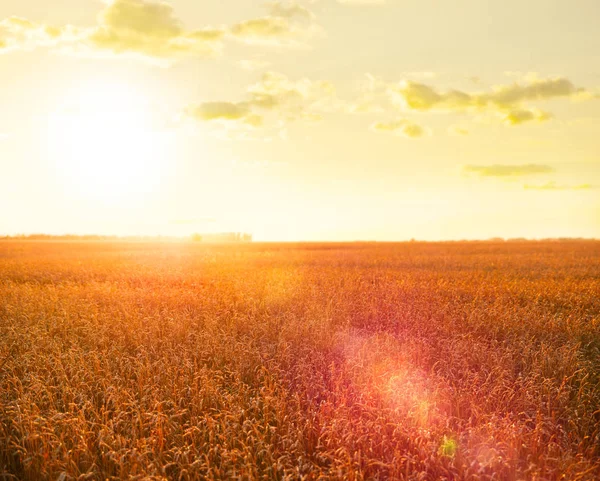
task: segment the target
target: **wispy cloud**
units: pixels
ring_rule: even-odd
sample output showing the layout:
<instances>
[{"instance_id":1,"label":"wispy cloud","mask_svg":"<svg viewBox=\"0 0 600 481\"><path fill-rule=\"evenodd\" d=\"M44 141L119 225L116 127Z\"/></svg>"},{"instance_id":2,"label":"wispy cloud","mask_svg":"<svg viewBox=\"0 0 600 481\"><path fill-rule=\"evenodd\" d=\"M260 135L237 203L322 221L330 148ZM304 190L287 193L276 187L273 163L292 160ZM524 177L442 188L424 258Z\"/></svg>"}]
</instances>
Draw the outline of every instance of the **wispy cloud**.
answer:
<instances>
[{"instance_id":1,"label":"wispy cloud","mask_svg":"<svg viewBox=\"0 0 600 481\"><path fill-rule=\"evenodd\" d=\"M423 137L428 135L428 131L420 125L408 119L401 118L388 122L376 122L371 126L371 130L380 133L388 133L414 139Z\"/></svg>"},{"instance_id":2,"label":"wispy cloud","mask_svg":"<svg viewBox=\"0 0 600 481\"><path fill-rule=\"evenodd\" d=\"M538 123L548 121L553 115L530 104L556 99L587 100L597 97L594 93L581 87L577 87L572 81L564 77L541 78L534 76L527 76L524 80L507 85L498 85L486 91L471 92L458 89L442 90L428 84L411 80L405 80L392 84L379 80L375 88L371 85L362 93L365 98L381 102L381 93L386 92L393 105L405 111L465 113L479 116L483 113L490 113L500 118L507 125L514 126L529 123Z\"/></svg>"},{"instance_id":3,"label":"wispy cloud","mask_svg":"<svg viewBox=\"0 0 600 481\"><path fill-rule=\"evenodd\" d=\"M280 73L270 71L262 75L261 80L247 88L246 99L240 102L207 102L188 107L185 113L187 117L200 121L219 123L225 126L236 124L254 128L263 127L270 127L263 120L268 116L278 125L283 125L288 122L296 120L313 121L321 120L324 114L342 109L337 99L335 87L331 83L324 81L314 81L306 78L294 80Z\"/></svg>"},{"instance_id":4,"label":"wispy cloud","mask_svg":"<svg viewBox=\"0 0 600 481\"><path fill-rule=\"evenodd\" d=\"M335 86L327 81L304 78L297 80L293 80L281 73L271 71L263 74L260 81L248 87L249 103L258 108L278 111L283 114L289 119L295 119L336 110L338 106Z\"/></svg>"},{"instance_id":5,"label":"wispy cloud","mask_svg":"<svg viewBox=\"0 0 600 481\"><path fill-rule=\"evenodd\" d=\"M279 17L292 19L295 18L302 18L307 20L311 20L315 18L314 13L304 6L293 2L273 1L267 4L271 15Z\"/></svg>"},{"instance_id":6,"label":"wispy cloud","mask_svg":"<svg viewBox=\"0 0 600 481\"><path fill-rule=\"evenodd\" d=\"M242 124L249 127L258 127L262 125L263 120L261 116L252 112L250 104L246 103L218 102L206 102L187 109L185 113L189 116L197 120L221 123L225 125L238 124Z\"/></svg>"},{"instance_id":7,"label":"wispy cloud","mask_svg":"<svg viewBox=\"0 0 600 481\"><path fill-rule=\"evenodd\" d=\"M0 54L20 50L30 50L40 47L56 47L68 43L72 43L79 42L85 39L86 32L73 26L55 27L33 22L27 19L15 16L11 16L0 21Z\"/></svg>"},{"instance_id":8,"label":"wispy cloud","mask_svg":"<svg viewBox=\"0 0 600 481\"><path fill-rule=\"evenodd\" d=\"M582 184L575 185L559 184L553 181L542 184L536 185L525 184L523 189L530 190L555 191L576 190L587 190L596 189L597 187L591 184L586 183Z\"/></svg>"},{"instance_id":9,"label":"wispy cloud","mask_svg":"<svg viewBox=\"0 0 600 481\"><path fill-rule=\"evenodd\" d=\"M478 110L488 109L499 110L503 112L512 110L525 103L536 101L542 101L557 98L576 98L587 91L582 88L576 87L569 79L561 77L542 79L534 79L524 84L514 83L510 85L498 86L487 92L471 93L458 90L440 91L429 85L412 81L403 81L388 88L410 110L424 111L435 110L462 111L471 109Z\"/></svg>"},{"instance_id":10,"label":"wispy cloud","mask_svg":"<svg viewBox=\"0 0 600 481\"><path fill-rule=\"evenodd\" d=\"M546 174L555 172L554 168L550 166L542 164L531 164L511 165L496 164L492 165L467 165L463 167L463 173L470 175L475 175L481 177L501 177L505 178L529 176L542 174Z\"/></svg>"},{"instance_id":11,"label":"wispy cloud","mask_svg":"<svg viewBox=\"0 0 600 481\"><path fill-rule=\"evenodd\" d=\"M266 4L269 14L265 16L254 18L239 22L231 26L228 30L233 37L248 44L262 44L284 46L304 46L307 40L321 32L321 28L316 23L314 13L304 6L294 2L274 1Z\"/></svg>"},{"instance_id":12,"label":"wispy cloud","mask_svg":"<svg viewBox=\"0 0 600 481\"><path fill-rule=\"evenodd\" d=\"M448 134L454 136L466 136L470 134L469 130L465 127L458 125L453 125L448 128Z\"/></svg>"}]
</instances>

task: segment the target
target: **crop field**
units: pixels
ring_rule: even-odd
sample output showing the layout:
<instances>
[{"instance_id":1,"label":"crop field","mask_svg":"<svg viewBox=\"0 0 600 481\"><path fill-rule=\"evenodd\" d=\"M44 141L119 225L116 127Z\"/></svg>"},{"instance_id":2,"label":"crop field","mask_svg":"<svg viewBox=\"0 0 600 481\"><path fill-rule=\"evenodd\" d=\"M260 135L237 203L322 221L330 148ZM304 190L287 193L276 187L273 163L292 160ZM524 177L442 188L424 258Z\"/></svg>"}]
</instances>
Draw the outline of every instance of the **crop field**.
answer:
<instances>
[{"instance_id":1,"label":"crop field","mask_svg":"<svg viewBox=\"0 0 600 481\"><path fill-rule=\"evenodd\" d=\"M210 479L589 480L600 479L600 241L510 242L201 245L197 243L0 241L0 480Z\"/></svg>"}]
</instances>

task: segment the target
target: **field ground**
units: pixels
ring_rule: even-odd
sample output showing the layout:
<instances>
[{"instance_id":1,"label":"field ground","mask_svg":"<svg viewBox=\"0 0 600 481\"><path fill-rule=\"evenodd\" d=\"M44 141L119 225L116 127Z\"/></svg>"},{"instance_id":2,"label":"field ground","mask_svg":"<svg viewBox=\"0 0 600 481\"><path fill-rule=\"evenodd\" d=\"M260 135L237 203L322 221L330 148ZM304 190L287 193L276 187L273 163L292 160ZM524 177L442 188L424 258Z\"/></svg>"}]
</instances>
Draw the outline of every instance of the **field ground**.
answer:
<instances>
[{"instance_id":1,"label":"field ground","mask_svg":"<svg viewBox=\"0 0 600 481\"><path fill-rule=\"evenodd\" d=\"M401 479L600 480L600 242L340 244L262 244L218 246L191 244L0 241L0 480L145 479Z\"/></svg>"}]
</instances>

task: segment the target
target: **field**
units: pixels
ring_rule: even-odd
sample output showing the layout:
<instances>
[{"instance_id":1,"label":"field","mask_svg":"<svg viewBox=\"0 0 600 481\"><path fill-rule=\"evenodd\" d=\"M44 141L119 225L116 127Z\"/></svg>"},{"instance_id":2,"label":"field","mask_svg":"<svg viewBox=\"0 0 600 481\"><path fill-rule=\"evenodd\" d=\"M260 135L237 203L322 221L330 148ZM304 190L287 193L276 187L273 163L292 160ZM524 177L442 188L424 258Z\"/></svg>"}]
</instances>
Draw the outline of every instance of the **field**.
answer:
<instances>
[{"instance_id":1,"label":"field","mask_svg":"<svg viewBox=\"0 0 600 481\"><path fill-rule=\"evenodd\" d=\"M403 479L600 480L600 242L545 242L357 244L261 244L218 246L182 243L0 241L0 480L209 479Z\"/></svg>"}]
</instances>

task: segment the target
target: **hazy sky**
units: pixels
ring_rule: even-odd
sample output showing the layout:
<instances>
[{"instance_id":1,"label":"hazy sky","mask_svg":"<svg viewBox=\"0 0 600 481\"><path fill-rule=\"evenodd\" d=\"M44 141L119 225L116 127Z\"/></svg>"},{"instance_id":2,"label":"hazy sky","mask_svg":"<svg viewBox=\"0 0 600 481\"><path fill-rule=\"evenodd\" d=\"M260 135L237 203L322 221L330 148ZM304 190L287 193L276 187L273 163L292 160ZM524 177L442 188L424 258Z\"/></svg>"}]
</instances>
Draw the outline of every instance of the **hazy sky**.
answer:
<instances>
[{"instance_id":1,"label":"hazy sky","mask_svg":"<svg viewBox=\"0 0 600 481\"><path fill-rule=\"evenodd\" d=\"M600 236L600 2L596 0L386 0L321 0L266 3L248 0L112 0L2 0L0 12L0 233L190 234L195 231L249 231L259 240L448 239L502 237Z\"/></svg>"}]
</instances>

